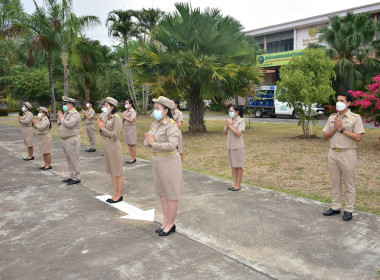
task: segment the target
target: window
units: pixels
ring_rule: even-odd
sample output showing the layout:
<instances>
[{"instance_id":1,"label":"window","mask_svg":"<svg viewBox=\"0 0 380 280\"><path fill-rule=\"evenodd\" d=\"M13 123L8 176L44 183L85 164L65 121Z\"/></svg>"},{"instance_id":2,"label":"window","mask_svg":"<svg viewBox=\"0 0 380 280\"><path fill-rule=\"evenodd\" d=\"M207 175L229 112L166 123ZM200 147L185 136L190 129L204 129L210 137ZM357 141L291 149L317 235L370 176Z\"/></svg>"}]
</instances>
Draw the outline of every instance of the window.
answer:
<instances>
[{"instance_id":1,"label":"window","mask_svg":"<svg viewBox=\"0 0 380 280\"><path fill-rule=\"evenodd\" d=\"M267 53L283 52L293 50L294 38L294 34L293 29L289 31L280 32L276 33L267 35Z\"/></svg>"}]
</instances>

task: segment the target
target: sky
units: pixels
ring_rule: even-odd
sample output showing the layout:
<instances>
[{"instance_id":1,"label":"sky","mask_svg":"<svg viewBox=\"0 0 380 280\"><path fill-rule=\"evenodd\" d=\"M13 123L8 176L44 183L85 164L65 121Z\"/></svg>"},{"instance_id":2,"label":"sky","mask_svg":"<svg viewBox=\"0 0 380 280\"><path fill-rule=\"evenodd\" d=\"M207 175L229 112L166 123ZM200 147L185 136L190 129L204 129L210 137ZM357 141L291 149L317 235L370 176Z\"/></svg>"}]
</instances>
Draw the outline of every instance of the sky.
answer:
<instances>
[{"instance_id":1,"label":"sky","mask_svg":"<svg viewBox=\"0 0 380 280\"><path fill-rule=\"evenodd\" d=\"M379 2L364 0L316 0L312 1L308 0L272 0L268 1L240 0L191 0L192 7L200 7L202 10L207 7L220 9L223 15L229 15L240 21L246 31L305 18L361 6ZM112 10L122 9L129 10L127 9L139 10L143 8L158 8L163 11L168 12L172 12L175 10L174 3L182 1L176 0L73 0L74 13L78 16L89 15L96 15L103 21L101 25L85 32L88 37L94 40L99 40L102 44L110 46L119 43L108 37L108 32L105 23L108 13ZM25 11L28 13L33 13L35 9L33 0L21 0ZM39 5L43 5L43 0L35 0Z\"/></svg>"}]
</instances>

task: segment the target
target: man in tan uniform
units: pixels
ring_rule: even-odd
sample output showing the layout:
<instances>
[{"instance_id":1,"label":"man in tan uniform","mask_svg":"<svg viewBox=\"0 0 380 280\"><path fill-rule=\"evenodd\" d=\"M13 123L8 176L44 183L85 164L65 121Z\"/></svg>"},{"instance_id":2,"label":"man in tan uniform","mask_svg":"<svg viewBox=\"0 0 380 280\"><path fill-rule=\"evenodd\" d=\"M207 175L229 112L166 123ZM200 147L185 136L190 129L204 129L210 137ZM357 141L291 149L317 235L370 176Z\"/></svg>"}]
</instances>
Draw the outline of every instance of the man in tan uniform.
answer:
<instances>
[{"instance_id":1,"label":"man in tan uniform","mask_svg":"<svg viewBox=\"0 0 380 280\"><path fill-rule=\"evenodd\" d=\"M73 98L63 97L63 108L65 112L64 114L60 111L57 112L59 129L59 135L62 140L64 153L69 165L70 174L69 178L62 180L69 185L76 184L80 183L80 169L79 152L81 141L79 133L80 122L81 118L80 115L74 107L75 101Z\"/></svg>"},{"instance_id":2,"label":"man in tan uniform","mask_svg":"<svg viewBox=\"0 0 380 280\"><path fill-rule=\"evenodd\" d=\"M351 93L339 93L336 105L338 113L331 115L328 120L324 128L324 139L330 139L330 148L328 156L328 165L332 187L332 204L331 208L323 213L324 216L331 216L336 214L340 214L340 210L342 203L342 176L344 181L346 189L346 203L343 220L348 221L352 219L352 213L354 209L355 197L355 175L357 159L356 154L356 146L355 142L361 141L362 135L365 131L363 125L360 115L352 113L349 108L353 99Z\"/></svg>"},{"instance_id":3,"label":"man in tan uniform","mask_svg":"<svg viewBox=\"0 0 380 280\"><path fill-rule=\"evenodd\" d=\"M86 129L88 137L89 137L90 149L87 149L86 152L94 152L96 151L95 147L96 147L95 137L94 130L93 122L95 114L93 107L94 102L90 100L86 103L87 111L86 111L82 109L82 113L84 114L86 126Z\"/></svg>"}]
</instances>

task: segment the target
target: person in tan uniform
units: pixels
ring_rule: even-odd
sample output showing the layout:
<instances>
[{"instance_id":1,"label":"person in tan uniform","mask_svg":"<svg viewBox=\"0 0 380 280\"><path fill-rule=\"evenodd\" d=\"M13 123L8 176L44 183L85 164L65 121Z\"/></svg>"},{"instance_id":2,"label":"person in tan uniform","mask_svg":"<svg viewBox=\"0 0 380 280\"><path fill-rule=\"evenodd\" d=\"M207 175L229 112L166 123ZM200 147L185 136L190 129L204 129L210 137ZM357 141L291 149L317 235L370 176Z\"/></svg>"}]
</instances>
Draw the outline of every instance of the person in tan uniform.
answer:
<instances>
[{"instance_id":1,"label":"person in tan uniform","mask_svg":"<svg viewBox=\"0 0 380 280\"><path fill-rule=\"evenodd\" d=\"M79 152L80 148L81 140L79 133L80 124L81 118L79 113L74 106L76 101L74 99L63 96L63 105L64 115L60 110L57 112L59 131L59 135L62 140L64 153L69 166L70 174L68 178L62 181L70 185L77 184L81 182L80 177L80 165Z\"/></svg>"},{"instance_id":2,"label":"person in tan uniform","mask_svg":"<svg viewBox=\"0 0 380 280\"><path fill-rule=\"evenodd\" d=\"M179 109L179 100L178 98L174 98L173 101L174 106L172 111L173 119L176 123L178 127L178 136L179 134L178 141L178 146L177 148L179 153L181 157L182 163L183 161L183 155L182 138L182 134L181 129L183 122L183 114Z\"/></svg>"},{"instance_id":3,"label":"person in tan uniform","mask_svg":"<svg viewBox=\"0 0 380 280\"><path fill-rule=\"evenodd\" d=\"M225 136L227 133L227 140L228 162L231 167L233 180L233 186L227 189L233 191L239 191L241 188L241 183L243 174L244 160L244 146L243 133L245 130L245 121L243 117L243 108L240 106L230 106L229 113L230 119L225 119L225 126L223 132Z\"/></svg>"},{"instance_id":4,"label":"person in tan uniform","mask_svg":"<svg viewBox=\"0 0 380 280\"><path fill-rule=\"evenodd\" d=\"M105 108L103 118L99 117L97 121L99 128L103 141L104 154L105 158L107 173L111 175L113 187L113 194L112 198L106 201L110 203L115 203L119 202L123 200L122 192L124 184L123 164L122 151L122 147L120 142L119 137L121 133L123 124L121 119L117 113L117 109L118 101L111 97L107 97L105 100L104 107Z\"/></svg>"},{"instance_id":5,"label":"person in tan uniform","mask_svg":"<svg viewBox=\"0 0 380 280\"><path fill-rule=\"evenodd\" d=\"M328 155L328 166L332 188L332 207L323 213L324 216L330 216L340 214L340 210L342 203L342 176L344 181L346 189L346 205L344 211L343 220L348 221L352 219L352 212L354 211L355 195L356 190L355 185L355 174L357 161L356 150L356 146L355 142L360 142L365 131L363 125L360 115L352 113L349 108L353 99L351 93L339 93L337 100L336 106L338 113L331 115L328 120L323 130L324 134L324 139L330 139L330 149Z\"/></svg>"},{"instance_id":6,"label":"person in tan uniform","mask_svg":"<svg viewBox=\"0 0 380 280\"><path fill-rule=\"evenodd\" d=\"M178 209L178 202L179 198L184 192L183 177L182 162L177 149L178 143L178 127L172 117L171 111L173 104L170 99L162 96L154 100L154 116L156 120L152 124L148 133L145 133L144 145L151 147L153 154L152 156L154 183L157 196L160 197L164 218L164 222L161 227L156 230L159 236L166 236L176 231L175 220Z\"/></svg>"},{"instance_id":7,"label":"person in tan uniform","mask_svg":"<svg viewBox=\"0 0 380 280\"><path fill-rule=\"evenodd\" d=\"M134 104L132 99L128 98L125 102L125 106L126 110L123 112L124 134L124 143L128 145L130 159L124 163L131 164L132 164L136 162L136 150L137 138L136 117L136 113Z\"/></svg>"},{"instance_id":8,"label":"person in tan uniform","mask_svg":"<svg viewBox=\"0 0 380 280\"><path fill-rule=\"evenodd\" d=\"M85 151L87 152L95 152L96 150L96 145L93 122L94 121L95 113L94 109L93 108L94 102L90 100L86 104L87 111L86 111L82 109L82 112L84 116L86 125L86 131L89 138L90 148Z\"/></svg>"},{"instance_id":9,"label":"person in tan uniform","mask_svg":"<svg viewBox=\"0 0 380 280\"><path fill-rule=\"evenodd\" d=\"M22 106L23 116L19 116L18 119L20 124L25 146L27 147L28 154L27 158L23 158L27 161L31 160L34 160L33 141L33 129L32 129L34 117L32 112L30 110L32 109L32 105L28 102L24 102Z\"/></svg>"},{"instance_id":10,"label":"person in tan uniform","mask_svg":"<svg viewBox=\"0 0 380 280\"><path fill-rule=\"evenodd\" d=\"M34 127L36 130L39 142L39 149L41 154L42 152L44 161L44 166L40 167L41 170L47 170L52 168L51 163L52 138L49 132L51 128L51 123L50 118L48 114L48 109L44 107L39 107L41 108L38 108L39 113L38 114L39 121L38 122L35 118L34 121Z\"/></svg>"}]
</instances>

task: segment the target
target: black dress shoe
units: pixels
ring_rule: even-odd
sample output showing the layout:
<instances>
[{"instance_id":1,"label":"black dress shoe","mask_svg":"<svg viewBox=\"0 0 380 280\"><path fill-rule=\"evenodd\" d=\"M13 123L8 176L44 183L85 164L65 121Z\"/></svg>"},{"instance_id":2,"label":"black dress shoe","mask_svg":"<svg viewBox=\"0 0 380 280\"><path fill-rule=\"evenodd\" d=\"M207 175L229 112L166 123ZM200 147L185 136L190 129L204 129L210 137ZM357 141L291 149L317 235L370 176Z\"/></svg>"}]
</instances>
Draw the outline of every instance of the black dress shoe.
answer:
<instances>
[{"instance_id":1,"label":"black dress shoe","mask_svg":"<svg viewBox=\"0 0 380 280\"><path fill-rule=\"evenodd\" d=\"M231 190L235 187L229 187L228 190Z\"/></svg>"},{"instance_id":2,"label":"black dress shoe","mask_svg":"<svg viewBox=\"0 0 380 280\"><path fill-rule=\"evenodd\" d=\"M343 219L344 221L348 221L352 220L352 213L350 212L344 211Z\"/></svg>"},{"instance_id":3,"label":"black dress shoe","mask_svg":"<svg viewBox=\"0 0 380 280\"><path fill-rule=\"evenodd\" d=\"M326 216L330 216L338 214L340 214L340 210L335 210L331 208L326 211L322 213L324 214L322 215Z\"/></svg>"},{"instance_id":4,"label":"black dress shoe","mask_svg":"<svg viewBox=\"0 0 380 280\"><path fill-rule=\"evenodd\" d=\"M131 162L132 161L127 161L124 163L131 164L132 164L136 162L136 158L135 160Z\"/></svg>"},{"instance_id":5,"label":"black dress shoe","mask_svg":"<svg viewBox=\"0 0 380 280\"><path fill-rule=\"evenodd\" d=\"M89 152L91 151L91 148L89 149L84 150L87 152Z\"/></svg>"},{"instance_id":6,"label":"black dress shoe","mask_svg":"<svg viewBox=\"0 0 380 280\"><path fill-rule=\"evenodd\" d=\"M43 166L41 167L38 168L42 170L46 167Z\"/></svg>"},{"instance_id":7,"label":"black dress shoe","mask_svg":"<svg viewBox=\"0 0 380 280\"><path fill-rule=\"evenodd\" d=\"M118 199L120 200L115 201L111 199L108 199L107 202L112 204L113 203L117 203L122 201L123 200L123 196L122 196Z\"/></svg>"},{"instance_id":8,"label":"black dress shoe","mask_svg":"<svg viewBox=\"0 0 380 280\"><path fill-rule=\"evenodd\" d=\"M234 187L230 190L233 191L240 191L242 189L240 188L234 188Z\"/></svg>"},{"instance_id":9,"label":"black dress shoe","mask_svg":"<svg viewBox=\"0 0 380 280\"><path fill-rule=\"evenodd\" d=\"M73 180L72 178L69 178L62 180L62 182L67 183Z\"/></svg>"},{"instance_id":10,"label":"black dress shoe","mask_svg":"<svg viewBox=\"0 0 380 280\"><path fill-rule=\"evenodd\" d=\"M156 233L160 233L164 230L161 228L159 228L155 230Z\"/></svg>"},{"instance_id":11,"label":"black dress shoe","mask_svg":"<svg viewBox=\"0 0 380 280\"><path fill-rule=\"evenodd\" d=\"M47 170L52 169L52 166L47 167L49 168L42 167L44 168L40 168L43 170Z\"/></svg>"},{"instance_id":12,"label":"black dress shoe","mask_svg":"<svg viewBox=\"0 0 380 280\"><path fill-rule=\"evenodd\" d=\"M173 234L176 230L176 228L175 223L172 228L167 232L163 231L159 233L159 236L166 236L173 232Z\"/></svg>"},{"instance_id":13,"label":"black dress shoe","mask_svg":"<svg viewBox=\"0 0 380 280\"><path fill-rule=\"evenodd\" d=\"M91 152L96 152L96 149L92 148L88 151Z\"/></svg>"},{"instance_id":14,"label":"black dress shoe","mask_svg":"<svg viewBox=\"0 0 380 280\"><path fill-rule=\"evenodd\" d=\"M34 156L31 158L24 158L23 160L27 161L34 160Z\"/></svg>"},{"instance_id":15,"label":"black dress shoe","mask_svg":"<svg viewBox=\"0 0 380 280\"><path fill-rule=\"evenodd\" d=\"M81 181L82 180L72 180L68 182L67 181L67 185L79 184Z\"/></svg>"}]
</instances>

